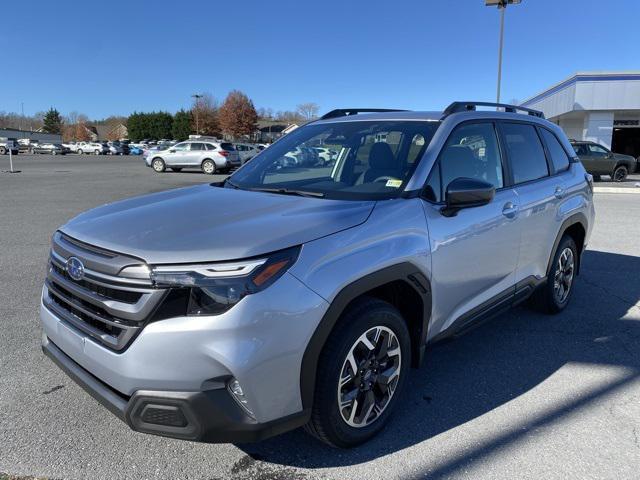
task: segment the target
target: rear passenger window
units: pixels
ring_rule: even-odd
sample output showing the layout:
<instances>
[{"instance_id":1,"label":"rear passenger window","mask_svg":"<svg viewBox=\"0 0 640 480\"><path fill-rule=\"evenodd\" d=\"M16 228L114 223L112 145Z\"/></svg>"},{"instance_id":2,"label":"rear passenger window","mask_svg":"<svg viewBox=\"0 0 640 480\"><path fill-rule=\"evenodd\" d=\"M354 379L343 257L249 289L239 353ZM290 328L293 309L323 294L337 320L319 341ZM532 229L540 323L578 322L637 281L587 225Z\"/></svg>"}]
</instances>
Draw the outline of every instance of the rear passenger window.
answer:
<instances>
[{"instance_id":1,"label":"rear passenger window","mask_svg":"<svg viewBox=\"0 0 640 480\"><path fill-rule=\"evenodd\" d=\"M549 175L548 167L543 148L534 126L525 124L509 123L502 123L506 146L511 165L515 184L522 183L542 178Z\"/></svg>"},{"instance_id":2,"label":"rear passenger window","mask_svg":"<svg viewBox=\"0 0 640 480\"><path fill-rule=\"evenodd\" d=\"M566 152L554 134L548 130L541 128L540 131L549 151L555 171L559 172L567 170L569 166L569 158Z\"/></svg>"},{"instance_id":3,"label":"rear passenger window","mask_svg":"<svg viewBox=\"0 0 640 480\"><path fill-rule=\"evenodd\" d=\"M205 150L205 148L204 144L200 143L192 143L191 146L191 150L194 151L198 151Z\"/></svg>"}]
</instances>

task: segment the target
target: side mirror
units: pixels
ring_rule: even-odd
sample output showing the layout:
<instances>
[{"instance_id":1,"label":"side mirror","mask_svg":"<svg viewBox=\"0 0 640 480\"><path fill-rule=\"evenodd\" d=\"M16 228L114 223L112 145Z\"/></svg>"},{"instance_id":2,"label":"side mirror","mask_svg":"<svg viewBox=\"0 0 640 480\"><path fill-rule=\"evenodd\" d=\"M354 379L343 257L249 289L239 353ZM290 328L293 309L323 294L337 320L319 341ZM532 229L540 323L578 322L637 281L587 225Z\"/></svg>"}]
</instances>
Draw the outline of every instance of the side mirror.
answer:
<instances>
[{"instance_id":1,"label":"side mirror","mask_svg":"<svg viewBox=\"0 0 640 480\"><path fill-rule=\"evenodd\" d=\"M485 181L469 178L462 177L454 179L450 182L446 189L445 200L445 205L441 212L444 216L455 216L460 209L469 208L485 205L491 202L495 195L495 189L494 185Z\"/></svg>"}]
</instances>

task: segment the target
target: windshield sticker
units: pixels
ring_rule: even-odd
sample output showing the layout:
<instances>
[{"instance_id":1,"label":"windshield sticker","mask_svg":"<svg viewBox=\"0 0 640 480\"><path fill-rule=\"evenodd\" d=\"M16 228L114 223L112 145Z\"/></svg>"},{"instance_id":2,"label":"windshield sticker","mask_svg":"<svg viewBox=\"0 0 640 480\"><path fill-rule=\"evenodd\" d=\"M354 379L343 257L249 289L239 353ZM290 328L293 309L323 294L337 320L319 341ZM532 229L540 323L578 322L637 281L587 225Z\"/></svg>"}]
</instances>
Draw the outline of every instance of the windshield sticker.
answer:
<instances>
[{"instance_id":1,"label":"windshield sticker","mask_svg":"<svg viewBox=\"0 0 640 480\"><path fill-rule=\"evenodd\" d=\"M393 179L389 179L386 183L386 187L398 188L401 186L402 182L402 180Z\"/></svg>"}]
</instances>

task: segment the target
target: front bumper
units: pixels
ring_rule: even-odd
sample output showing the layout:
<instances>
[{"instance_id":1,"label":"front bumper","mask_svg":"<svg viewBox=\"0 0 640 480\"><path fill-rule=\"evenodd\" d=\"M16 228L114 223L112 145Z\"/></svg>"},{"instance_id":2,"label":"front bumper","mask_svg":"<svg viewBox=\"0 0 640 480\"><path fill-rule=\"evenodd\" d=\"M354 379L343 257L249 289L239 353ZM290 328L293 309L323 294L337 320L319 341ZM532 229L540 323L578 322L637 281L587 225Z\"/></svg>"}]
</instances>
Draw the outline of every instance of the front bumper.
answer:
<instances>
[{"instance_id":1,"label":"front bumper","mask_svg":"<svg viewBox=\"0 0 640 480\"><path fill-rule=\"evenodd\" d=\"M247 414L234 400L225 388L197 392L153 391L137 391L131 398L120 394L92 375L69 357L45 336L42 345L43 352L59 367L95 399L120 419L128 424L131 429L139 432L201 442L228 442L241 443L259 441L303 425L308 421L309 411L302 411L286 417L260 424Z\"/></svg>"},{"instance_id":2,"label":"front bumper","mask_svg":"<svg viewBox=\"0 0 640 480\"><path fill-rule=\"evenodd\" d=\"M246 297L228 311L217 316L195 317L176 317L148 323L126 350L117 352L105 347L57 316L42 302L40 316L44 332L43 347L48 355L57 348L68 360L60 366L79 383L91 392L100 391L111 392L98 397L108 397L107 407L136 430L203 441L247 441L261 438L280 428L293 428L286 418L306 418L307 413L303 411L300 387L301 363L307 344L328 306L327 302L287 272L266 290ZM185 406L185 418L196 419L191 423L199 426L194 431L177 435L170 430L154 431L149 427L136 422L134 403L142 396L162 399L164 405L169 400L195 407ZM227 383L232 377L240 382L253 417L247 416L227 391ZM48 297L46 285L43 289L43 299ZM85 372L84 378L76 372Z\"/></svg>"}]
</instances>

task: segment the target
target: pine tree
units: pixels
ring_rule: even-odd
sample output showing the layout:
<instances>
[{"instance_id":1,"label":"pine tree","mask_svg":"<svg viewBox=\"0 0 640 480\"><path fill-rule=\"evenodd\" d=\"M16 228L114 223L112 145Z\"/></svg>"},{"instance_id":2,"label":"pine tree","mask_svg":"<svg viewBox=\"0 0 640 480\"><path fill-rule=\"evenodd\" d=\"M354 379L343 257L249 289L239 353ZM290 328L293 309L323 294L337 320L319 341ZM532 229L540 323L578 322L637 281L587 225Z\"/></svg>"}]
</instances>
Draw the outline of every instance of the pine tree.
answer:
<instances>
[{"instance_id":1,"label":"pine tree","mask_svg":"<svg viewBox=\"0 0 640 480\"><path fill-rule=\"evenodd\" d=\"M61 134L63 129L63 122L60 114L57 110L52 107L46 113L43 120L43 129L45 133Z\"/></svg>"},{"instance_id":2,"label":"pine tree","mask_svg":"<svg viewBox=\"0 0 640 480\"><path fill-rule=\"evenodd\" d=\"M191 111L186 111L182 109L174 114L174 118L172 128L172 138L180 141L188 139L188 138L191 133L192 115Z\"/></svg>"}]
</instances>

